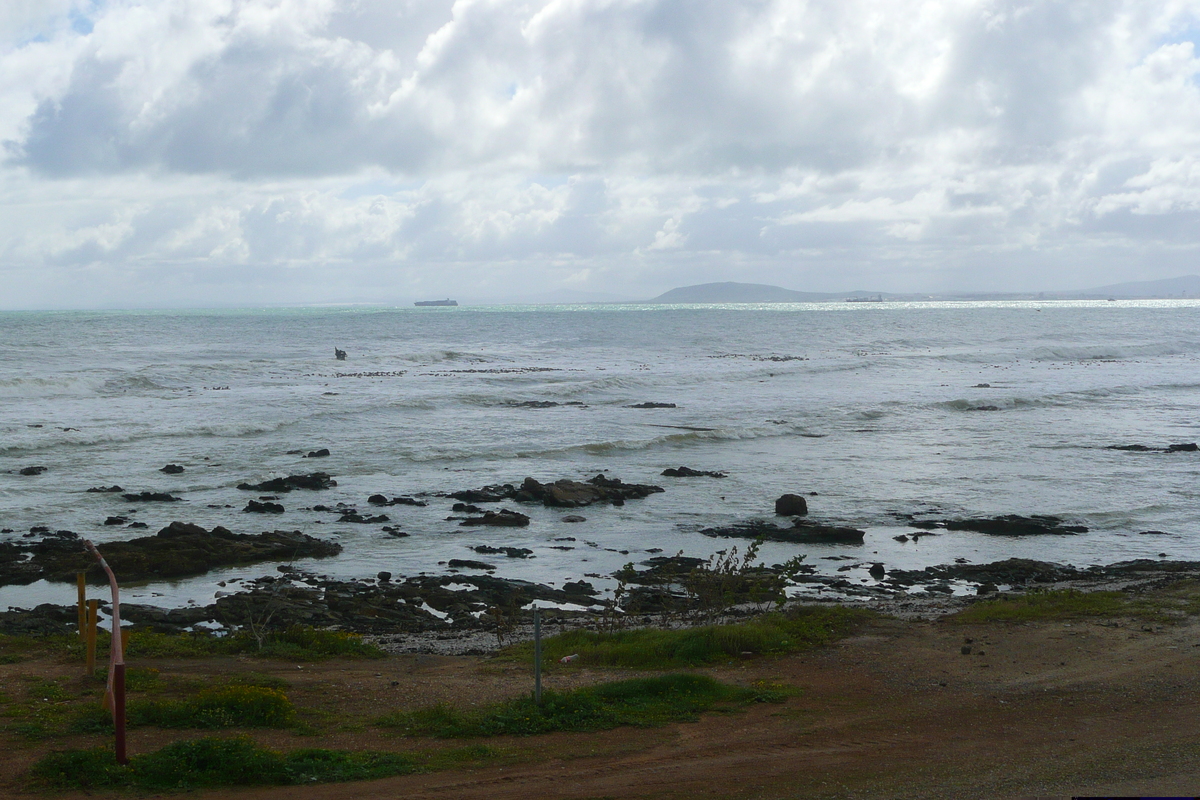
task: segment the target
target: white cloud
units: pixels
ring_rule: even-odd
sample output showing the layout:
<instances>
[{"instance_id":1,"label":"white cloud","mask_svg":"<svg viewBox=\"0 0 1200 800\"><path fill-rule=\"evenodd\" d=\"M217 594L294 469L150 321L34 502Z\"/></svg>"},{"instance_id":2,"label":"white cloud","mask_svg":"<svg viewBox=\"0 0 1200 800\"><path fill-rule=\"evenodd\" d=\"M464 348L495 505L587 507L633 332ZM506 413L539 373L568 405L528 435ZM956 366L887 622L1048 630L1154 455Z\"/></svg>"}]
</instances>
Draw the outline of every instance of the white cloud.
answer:
<instances>
[{"instance_id":1,"label":"white cloud","mask_svg":"<svg viewBox=\"0 0 1200 800\"><path fill-rule=\"evenodd\" d=\"M13 305L88 304L102 285L129 293L158 292L163 303L241 293L250 302L301 296L331 280L348 299L480 286L479 293L520 284L647 294L680 283L737 278L837 290L850 273L878 289L1054 288L1054 258L1092 264L1088 276L1065 266L1061 277L1092 282L1173 275L1187 260L1153 255L1195 252L1193 216L1199 210L1200 62L1194 50L1200 2L961 0L693 0L123 0L14 3L0 10L0 136L8 157L0 172L0 276L10 277Z\"/></svg>"}]
</instances>

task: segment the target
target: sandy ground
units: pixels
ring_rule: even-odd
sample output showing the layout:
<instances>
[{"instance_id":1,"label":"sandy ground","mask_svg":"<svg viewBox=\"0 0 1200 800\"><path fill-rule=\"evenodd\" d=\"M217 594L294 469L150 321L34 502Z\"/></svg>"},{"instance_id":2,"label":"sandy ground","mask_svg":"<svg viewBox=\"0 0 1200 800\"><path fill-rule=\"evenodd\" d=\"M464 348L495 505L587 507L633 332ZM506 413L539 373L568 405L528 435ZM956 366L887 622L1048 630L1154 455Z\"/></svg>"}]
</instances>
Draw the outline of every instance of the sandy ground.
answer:
<instances>
[{"instance_id":1,"label":"sandy ground","mask_svg":"<svg viewBox=\"0 0 1200 800\"><path fill-rule=\"evenodd\" d=\"M1127 621L1089 621L964 625L948 621L880 619L864 625L854 636L828 648L788 657L748 659L706 670L720 679L740 683L763 679L797 686L802 691L782 705L759 705L740 713L707 715L699 721L654 729L624 729L596 734L560 734L488 742L511 751L512 758L486 767L349 784L194 792L188 797L321 800L417 798L859 798L1006 798L1114 795L1192 795L1200 792L1200 623L1159 626ZM381 661L333 661L312 665L225 659L152 662L165 674L209 675L243 669L287 678L296 705L325 710L329 719L347 721L316 737L283 732L254 732L260 740L279 749L311 746L398 750L442 745L402 739L363 723L384 710L437 702L480 703L528 691L528 669L472 656L397 655ZM0 797L21 794L20 773L50 747L12 741L0 749ZM47 660L0 666L3 684L32 673L76 675L79 667ZM553 688L617 679L632 673L567 668L546 679ZM170 740L205 734L143 730L131 731L131 754L155 749ZM88 746L97 739L81 739L54 745ZM968 637L972 653L961 653Z\"/></svg>"}]
</instances>

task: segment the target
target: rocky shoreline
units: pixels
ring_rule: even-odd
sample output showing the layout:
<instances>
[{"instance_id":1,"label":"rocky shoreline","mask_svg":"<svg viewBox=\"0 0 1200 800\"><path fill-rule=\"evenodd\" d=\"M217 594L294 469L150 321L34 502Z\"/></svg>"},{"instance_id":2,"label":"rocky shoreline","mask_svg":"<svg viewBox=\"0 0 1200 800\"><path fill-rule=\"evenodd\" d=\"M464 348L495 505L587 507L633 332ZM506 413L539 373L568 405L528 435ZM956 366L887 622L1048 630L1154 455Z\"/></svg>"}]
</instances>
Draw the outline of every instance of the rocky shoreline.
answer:
<instances>
[{"instance_id":1,"label":"rocky shoreline","mask_svg":"<svg viewBox=\"0 0 1200 800\"><path fill-rule=\"evenodd\" d=\"M491 575L495 565L474 559L448 559L446 574L333 578L290 566L295 559L337 556L342 545L295 530L243 534L176 521L151 536L101 543L100 549L120 579L126 584L203 575L216 567L276 563L275 572L255 579L230 578L210 605L172 608L124 602L121 616L128 624L165 633L304 625L354 631L415 652L483 652L499 633L520 638L534 604L548 606L547 625L647 624L664 624L697 615L709 582L721 581L723 618L765 607L764 595L781 601L786 594L803 602L841 602L898 614L935 615L995 593L1038 587L1119 587L1200 575L1200 562L1139 560L1086 568L1015 558L984 564L957 563L912 570L891 569L882 562L845 556L835 575L821 574L801 556L784 565L740 564L693 558L656 556L608 574L588 576L619 584L614 596L585 580L564 583L561 588ZM563 478L544 483L528 476L523 482L409 497L373 494L365 499L369 508L424 507L442 497L460 526L527 527L530 516L508 508L484 509L475 504L535 504L546 508L578 509L597 504L620 506L665 491L661 486L631 483L601 474L584 481ZM94 584L105 580L75 533L35 527L27 534L0 543L0 585L25 585L35 581L72 582L80 571ZM775 501L775 520L755 518L699 530L701 535L761 542L863 544L865 531L839 521L809 517L809 502L800 494L785 494ZM1005 537L1081 535L1088 527L1047 515L968 518L908 514L896 516L905 532L893 537L902 542L958 530ZM240 491L274 492L249 501L244 512L262 514L283 513L280 494L318 492L338 485L330 473L318 472L236 484ZM43 605L0 612L0 633L61 633L77 624L74 606ZM354 504L340 502L307 510L338 514L341 522L376 525L388 536L408 537L385 513L361 513ZM126 502L175 502L179 498L163 492L127 492L115 485L87 491L120 495ZM526 559L534 554L527 548L481 544L469 548L483 556ZM724 478L725 473L677 467L661 473L674 478ZM110 517L104 524L146 527L122 517ZM853 569L866 576L853 583L846 574ZM587 522L572 513L563 522ZM183 469L170 464L162 470L171 474ZM323 457L329 451L314 451L306 457Z\"/></svg>"}]
</instances>

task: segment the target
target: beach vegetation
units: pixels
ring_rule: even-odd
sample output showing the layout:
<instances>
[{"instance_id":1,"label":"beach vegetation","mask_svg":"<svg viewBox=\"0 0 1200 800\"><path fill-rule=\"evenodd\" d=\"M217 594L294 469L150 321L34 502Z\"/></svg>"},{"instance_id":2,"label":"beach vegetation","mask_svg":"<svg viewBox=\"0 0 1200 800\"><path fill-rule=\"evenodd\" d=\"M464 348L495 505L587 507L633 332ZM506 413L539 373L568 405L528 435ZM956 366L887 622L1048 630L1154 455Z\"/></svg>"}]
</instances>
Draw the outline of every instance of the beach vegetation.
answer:
<instances>
[{"instance_id":1,"label":"beach vegetation","mask_svg":"<svg viewBox=\"0 0 1200 800\"><path fill-rule=\"evenodd\" d=\"M295 709L285 693L278 689L256 686L227 686L205 689L193 697L180 700L131 700L126 707L126 723L129 728L148 726L197 729L266 727L271 728L287 727L294 721ZM79 710L71 726L76 733L105 732L112 729L111 713L99 707L88 707Z\"/></svg>"},{"instance_id":2,"label":"beach vegetation","mask_svg":"<svg viewBox=\"0 0 1200 800\"><path fill-rule=\"evenodd\" d=\"M560 731L580 732L606 730L622 726L652 727L680 721L693 721L703 712L732 709L754 702L782 702L788 694L773 686L739 687L721 683L710 677L690 674L672 674L610 683L563 692L544 692L540 706L528 695L479 708L461 709L445 704L389 714L377 720L379 725L396 729L403 735L455 738L513 735L525 736Z\"/></svg>"},{"instance_id":3,"label":"beach vegetation","mask_svg":"<svg viewBox=\"0 0 1200 800\"><path fill-rule=\"evenodd\" d=\"M501 751L478 746L440 753L407 753L350 751L310 748L281 753L262 746L246 735L232 738L206 738L172 743L155 752L133 756L127 766L118 765L110 748L75 749L53 752L38 761L29 771L28 780L35 788L59 790L102 790L129 789L146 792L181 791L203 788L278 785L288 785L369 780L486 762L499 756Z\"/></svg>"},{"instance_id":4,"label":"beach vegetation","mask_svg":"<svg viewBox=\"0 0 1200 800\"><path fill-rule=\"evenodd\" d=\"M1133 617L1162 619L1166 608L1161 600L1131 595L1121 591L1082 591L1075 589L1034 589L1019 595L1006 595L979 601L949 617L951 621L963 623L1018 622L1053 619L1065 619L1089 617Z\"/></svg>"},{"instance_id":5,"label":"beach vegetation","mask_svg":"<svg viewBox=\"0 0 1200 800\"><path fill-rule=\"evenodd\" d=\"M569 631L544 639L542 645L543 669L560 669L560 659L571 655L570 668L580 666L637 669L672 669L720 663L751 656L783 654L827 644L845 636L857 625L871 616L871 612L834 606L799 606L783 612L765 614L742 622L671 629L648 628L607 631L580 630ZM525 642L501 651L501 657L521 661L533 659L533 643Z\"/></svg>"}]
</instances>

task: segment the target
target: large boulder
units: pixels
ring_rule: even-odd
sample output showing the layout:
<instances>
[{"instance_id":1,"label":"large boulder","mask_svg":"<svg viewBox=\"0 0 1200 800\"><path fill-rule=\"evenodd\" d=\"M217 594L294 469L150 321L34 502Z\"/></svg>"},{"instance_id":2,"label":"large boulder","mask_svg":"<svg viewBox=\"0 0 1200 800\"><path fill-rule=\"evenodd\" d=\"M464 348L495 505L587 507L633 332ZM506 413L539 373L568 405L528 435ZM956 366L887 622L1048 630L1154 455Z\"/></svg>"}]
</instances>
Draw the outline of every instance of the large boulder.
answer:
<instances>
[{"instance_id":1,"label":"large boulder","mask_svg":"<svg viewBox=\"0 0 1200 800\"><path fill-rule=\"evenodd\" d=\"M788 493L781 496L775 501L775 511L776 515L791 516L806 515L808 512L807 501L802 495Z\"/></svg>"}]
</instances>

